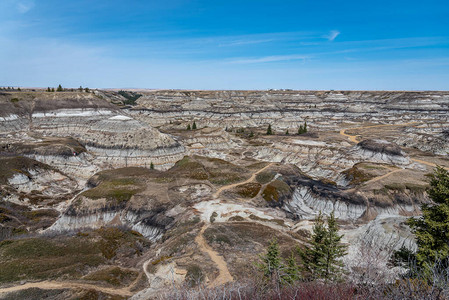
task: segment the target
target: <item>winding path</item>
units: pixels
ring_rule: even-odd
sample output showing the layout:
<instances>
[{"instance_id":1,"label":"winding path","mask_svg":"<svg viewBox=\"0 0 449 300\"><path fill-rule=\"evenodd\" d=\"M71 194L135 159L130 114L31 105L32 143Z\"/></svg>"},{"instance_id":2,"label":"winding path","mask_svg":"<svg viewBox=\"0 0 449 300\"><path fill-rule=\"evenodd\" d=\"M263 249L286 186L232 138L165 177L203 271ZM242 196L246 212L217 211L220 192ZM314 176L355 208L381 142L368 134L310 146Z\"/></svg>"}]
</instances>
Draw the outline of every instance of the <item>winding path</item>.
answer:
<instances>
[{"instance_id":1,"label":"winding path","mask_svg":"<svg viewBox=\"0 0 449 300\"><path fill-rule=\"evenodd\" d=\"M210 226L208 225L204 225L201 230L196 237L195 240L202 252L207 253L210 258L216 265L219 271L219 275L209 284L210 287L214 287L230 282L234 280L228 269L227 264L222 256L215 251L209 246L204 238L204 234L205 230ZM273 163L269 163L269 164L253 173L250 178L242 182L237 183L224 186L218 189L213 195L214 198L217 198L223 191L234 188L234 187L254 181L257 175L273 165Z\"/></svg>"},{"instance_id":2,"label":"winding path","mask_svg":"<svg viewBox=\"0 0 449 300\"><path fill-rule=\"evenodd\" d=\"M219 271L219 275L209 284L210 287L214 287L230 282L234 280L228 269L227 265L223 257L220 255L209 246L205 240L203 234L205 230L210 226L208 225L204 225L198 235L196 236L195 241L203 252L207 253L211 259L216 265Z\"/></svg>"},{"instance_id":3,"label":"winding path","mask_svg":"<svg viewBox=\"0 0 449 300\"><path fill-rule=\"evenodd\" d=\"M231 189L237 186L248 183L252 182L256 177L258 174L262 172L274 164L272 163L270 163L264 167L260 169L256 172L252 174L250 178L242 182L240 182L233 184L227 185L220 188L213 194L213 197L216 198L225 190Z\"/></svg>"},{"instance_id":4,"label":"winding path","mask_svg":"<svg viewBox=\"0 0 449 300\"><path fill-rule=\"evenodd\" d=\"M46 290L63 289L92 289L104 293L112 295L116 295L124 297L129 297L134 294L129 289L129 287L118 289L104 287L92 284L79 283L75 282L70 282L48 281L43 281L41 282L37 282L27 283L22 285L5 288L0 289L0 295L13 292L24 290L32 288L37 288Z\"/></svg>"},{"instance_id":5,"label":"winding path","mask_svg":"<svg viewBox=\"0 0 449 300\"><path fill-rule=\"evenodd\" d=\"M357 138L356 140L357 135L352 135L346 134L346 130L356 130L369 128L384 127L399 126L397 127L406 126L407 126L420 123L418 122L408 122L410 123L396 124L385 124L373 125L358 127L346 129L341 129L340 131L340 135L342 135L348 137L351 142L358 143Z\"/></svg>"}]
</instances>

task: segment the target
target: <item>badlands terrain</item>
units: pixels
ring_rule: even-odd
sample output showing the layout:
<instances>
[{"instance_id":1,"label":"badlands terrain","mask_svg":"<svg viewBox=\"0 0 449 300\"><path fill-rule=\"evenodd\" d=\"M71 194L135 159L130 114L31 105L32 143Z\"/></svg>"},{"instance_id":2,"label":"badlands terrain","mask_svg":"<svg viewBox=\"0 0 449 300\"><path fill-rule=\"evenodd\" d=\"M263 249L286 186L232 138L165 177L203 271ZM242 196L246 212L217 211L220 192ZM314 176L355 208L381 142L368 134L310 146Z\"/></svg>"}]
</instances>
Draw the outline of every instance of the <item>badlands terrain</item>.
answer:
<instances>
[{"instance_id":1,"label":"badlands terrain","mask_svg":"<svg viewBox=\"0 0 449 300\"><path fill-rule=\"evenodd\" d=\"M404 222L408 217L420 214L419 206L429 201L426 191L428 175L437 164L449 169L449 92L271 91L197 91L163 90L121 91L109 90L49 92L42 90L0 91L0 298L11 299L150 299L168 288L201 282L210 287L245 278L255 271L254 263L273 237L277 238L284 256L310 236L313 221L320 211L327 216L334 210L349 250L345 258L346 268L355 272L374 264L387 278L389 254L402 247L416 249L413 236ZM296 134L305 121L308 129L307 133ZM266 135L268 125L272 127L273 135Z\"/></svg>"}]
</instances>

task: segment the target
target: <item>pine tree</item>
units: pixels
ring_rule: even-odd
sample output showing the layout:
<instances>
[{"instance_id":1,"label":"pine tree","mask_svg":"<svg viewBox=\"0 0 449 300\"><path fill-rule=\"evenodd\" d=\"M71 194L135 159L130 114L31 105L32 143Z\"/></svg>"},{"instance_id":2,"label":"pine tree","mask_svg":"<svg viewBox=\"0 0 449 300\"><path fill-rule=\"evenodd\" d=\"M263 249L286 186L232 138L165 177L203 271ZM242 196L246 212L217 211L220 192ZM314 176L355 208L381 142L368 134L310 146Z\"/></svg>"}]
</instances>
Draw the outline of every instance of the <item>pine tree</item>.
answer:
<instances>
[{"instance_id":1,"label":"pine tree","mask_svg":"<svg viewBox=\"0 0 449 300\"><path fill-rule=\"evenodd\" d=\"M347 246L341 244L341 240L343 236L338 234L339 228L334 215L333 211L328 219L328 224L327 233L324 241L325 243L325 256L323 257L324 263L324 268L322 274L322 278L329 280L338 280L343 272L344 265L341 259L346 253Z\"/></svg>"},{"instance_id":2,"label":"pine tree","mask_svg":"<svg viewBox=\"0 0 449 300\"><path fill-rule=\"evenodd\" d=\"M189 123L187 126L187 130L191 130L191 127Z\"/></svg>"},{"instance_id":3,"label":"pine tree","mask_svg":"<svg viewBox=\"0 0 449 300\"><path fill-rule=\"evenodd\" d=\"M287 260L286 259L284 271L282 277L283 281L284 281L290 284L295 282L299 280L300 276L299 275L299 268L296 262L295 256L293 252L291 252L291 254Z\"/></svg>"},{"instance_id":4,"label":"pine tree","mask_svg":"<svg viewBox=\"0 0 449 300\"><path fill-rule=\"evenodd\" d=\"M270 125L269 123L267 130L266 135L272 135L271 123Z\"/></svg>"},{"instance_id":5,"label":"pine tree","mask_svg":"<svg viewBox=\"0 0 449 300\"><path fill-rule=\"evenodd\" d=\"M47 92L51 92L51 90L49 86L47 89Z\"/></svg>"},{"instance_id":6,"label":"pine tree","mask_svg":"<svg viewBox=\"0 0 449 300\"><path fill-rule=\"evenodd\" d=\"M154 170L154 165L152 161L150 164L150 169L153 170Z\"/></svg>"},{"instance_id":7,"label":"pine tree","mask_svg":"<svg viewBox=\"0 0 449 300\"><path fill-rule=\"evenodd\" d=\"M272 239L267 249L265 254L260 256L261 262L256 264L256 265L263 274L264 278L270 281L279 281L279 271L282 266L279 247L278 243L276 239Z\"/></svg>"},{"instance_id":8,"label":"pine tree","mask_svg":"<svg viewBox=\"0 0 449 300\"><path fill-rule=\"evenodd\" d=\"M63 90L62 86L60 85L62 84L59 84L57 90L57 92L62 92Z\"/></svg>"},{"instance_id":9,"label":"pine tree","mask_svg":"<svg viewBox=\"0 0 449 300\"><path fill-rule=\"evenodd\" d=\"M52 87L51 92L55 92L55 89L53 88Z\"/></svg>"},{"instance_id":10,"label":"pine tree","mask_svg":"<svg viewBox=\"0 0 449 300\"><path fill-rule=\"evenodd\" d=\"M196 130L197 128L196 122L194 120L192 127L193 130Z\"/></svg>"},{"instance_id":11,"label":"pine tree","mask_svg":"<svg viewBox=\"0 0 449 300\"><path fill-rule=\"evenodd\" d=\"M430 187L427 192L434 204L423 204L421 207L422 217L418 218L410 218L407 222L415 234L418 247L416 254L416 258L418 266L428 268L432 266L437 262L441 262L446 266L449 262L449 176L449 172L440 166L436 166L433 174L429 175L430 181Z\"/></svg>"},{"instance_id":12,"label":"pine tree","mask_svg":"<svg viewBox=\"0 0 449 300\"><path fill-rule=\"evenodd\" d=\"M303 128L305 134L306 132L307 134L307 124L305 120Z\"/></svg>"},{"instance_id":13,"label":"pine tree","mask_svg":"<svg viewBox=\"0 0 449 300\"><path fill-rule=\"evenodd\" d=\"M22 88L18 87L18 91L21 91L21 89Z\"/></svg>"},{"instance_id":14,"label":"pine tree","mask_svg":"<svg viewBox=\"0 0 449 300\"><path fill-rule=\"evenodd\" d=\"M79 88L80 93L81 92L83 92L83 87L81 85Z\"/></svg>"},{"instance_id":15,"label":"pine tree","mask_svg":"<svg viewBox=\"0 0 449 300\"><path fill-rule=\"evenodd\" d=\"M308 274L308 276L311 280L319 278L327 280L338 280L343 272L343 263L341 259L346 253L346 246L341 244L341 240L343 236L338 234L339 229L334 216L333 212L329 216L327 228L325 225L322 214L320 213L316 220L313 230L312 238L309 242L310 246L306 246L304 250L297 248L302 261L302 270Z\"/></svg>"},{"instance_id":16,"label":"pine tree","mask_svg":"<svg viewBox=\"0 0 449 300\"><path fill-rule=\"evenodd\" d=\"M288 135L289 135L289 130L287 129L285 134Z\"/></svg>"},{"instance_id":17,"label":"pine tree","mask_svg":"<svg viewBox=\"0 0 449 300\"><path fill-rule=\"evenodd\" d=\"M308 245L303 249L297 248L298 253L302 261L301 271L307 274L306 278L313 280L321 277L321 272L323 268L323 263L322 258L325 252L324 246L324 242L326 234L326 230L322 214L320 213L315 220L315 224L313 228L313 233Z\"/></svg>"},{"instance_id":18,"label":"pine tree","mask_svg":"<svg viewBox=\"0 0 449 300\"><path fill-rule=\"evenodd\" d=\"M86 93L89 93L90 92L89 88L85 87L87 88L84 89Z\"/></svg>"}]
</instances>

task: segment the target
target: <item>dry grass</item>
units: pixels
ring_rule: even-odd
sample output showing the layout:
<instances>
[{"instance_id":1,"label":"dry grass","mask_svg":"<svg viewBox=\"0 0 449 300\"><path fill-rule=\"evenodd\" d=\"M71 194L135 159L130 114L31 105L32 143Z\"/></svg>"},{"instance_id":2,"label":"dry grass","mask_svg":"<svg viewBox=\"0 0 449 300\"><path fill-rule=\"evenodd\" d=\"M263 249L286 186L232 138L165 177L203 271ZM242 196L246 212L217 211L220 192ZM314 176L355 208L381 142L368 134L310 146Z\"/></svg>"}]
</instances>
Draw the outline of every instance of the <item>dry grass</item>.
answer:
<instances>
[{"instance_id":1,"label":"dry grass","mask_svg":"<svg viewBox=\"0 0 449 300\"><path fill-rule=\"evenodd\" d=\"M108 284L115 287L122 287L127 286L135 280L139 274L139 272L133 270L125 269L115 266L111 266L92 272L82 278L86 280L101 282Z\"/></svg>"}]
</instances>

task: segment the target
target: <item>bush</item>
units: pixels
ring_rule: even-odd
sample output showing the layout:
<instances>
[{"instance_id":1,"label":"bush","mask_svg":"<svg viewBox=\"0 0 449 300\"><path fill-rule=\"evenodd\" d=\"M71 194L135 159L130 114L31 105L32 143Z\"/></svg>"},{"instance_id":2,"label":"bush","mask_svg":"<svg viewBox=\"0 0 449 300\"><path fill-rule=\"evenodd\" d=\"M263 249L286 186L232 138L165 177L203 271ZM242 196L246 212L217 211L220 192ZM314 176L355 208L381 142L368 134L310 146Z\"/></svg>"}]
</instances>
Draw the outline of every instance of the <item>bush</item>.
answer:
<instances>
[{"instance_id":1,"label":"bush","mask_svg":"<svg viewBox=\"0 0 449 300\"><path fill-rule=\"evenodd\" d=\"M201 269L198 265L194 264L187 266L186 282L190 287L194 287L198 285L203 282L204 278L204 276Z\"/></svg>"}]
</instances>

